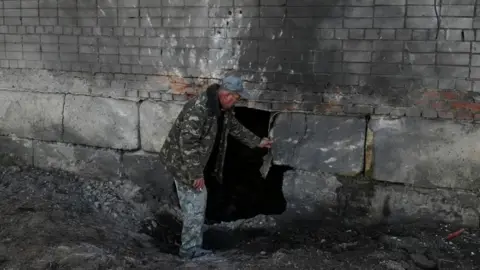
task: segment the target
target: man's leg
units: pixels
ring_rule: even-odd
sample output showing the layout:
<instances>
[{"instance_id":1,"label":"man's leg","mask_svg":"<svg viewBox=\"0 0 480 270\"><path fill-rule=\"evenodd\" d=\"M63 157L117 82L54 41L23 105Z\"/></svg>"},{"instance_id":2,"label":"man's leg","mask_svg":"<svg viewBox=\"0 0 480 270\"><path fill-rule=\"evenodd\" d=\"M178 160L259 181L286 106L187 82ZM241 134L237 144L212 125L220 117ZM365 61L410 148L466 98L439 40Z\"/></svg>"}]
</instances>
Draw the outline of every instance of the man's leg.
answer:
<instances>
[{"instance_id":1,"label":"man's leg","mask_svg":"<svg viewBox=\"0 0 480 270\"><path fill-rule=\"evenodd\" d=\"M175 181L179 202L182 212L183 227L182 230L181 242L182 242L179 255L183 257L189 257L191 258L205 255L211 253L211 252L202 249L203 239L203 232L202 228L204 223L207 200L207 190L205 189L198 191L180 182Z\"/></svg>"}]
</instances>

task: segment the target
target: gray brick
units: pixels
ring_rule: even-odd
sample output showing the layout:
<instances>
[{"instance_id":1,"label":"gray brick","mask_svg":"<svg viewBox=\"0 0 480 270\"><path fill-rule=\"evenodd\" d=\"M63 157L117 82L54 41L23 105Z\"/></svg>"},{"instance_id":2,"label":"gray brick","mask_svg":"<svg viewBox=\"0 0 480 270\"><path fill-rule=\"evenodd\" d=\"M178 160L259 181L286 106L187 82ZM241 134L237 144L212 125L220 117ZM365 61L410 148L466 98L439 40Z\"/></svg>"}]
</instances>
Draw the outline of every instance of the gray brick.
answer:
<instances>
[{"instance_id":1,"label":"gray brick","mask_svg":"<svg viewBox=\"0 0 480 270\"><path fill-rule=\"evenodd\" d=\"M286 0L260 0L260 4L263 6L281 6L286 5ZM233 0L231 0L232 4L233 6ZM195 0L190 0L193 1L197 1Z\"/></svg>"},{"instance_id":2,"label":"gray brick","mask_svg":"<svg viewBox=\"0 0 480 270\"><path fill-rule=\"evenodd\" d=\"M467 78L469 75L469 68L467 67L442 66L438 66L437 68L438 76L444 78Z\"/></svg>"},{"instance_id":3,"label":"gray brick","mask_svg":"<svg viewBox=\"0 0 480 270\"><path fill-rule=\"evenodd\" d=\"M474 53L480 53L480 42L472 42L472 50L470 50Z\"/></svg>"},{"instance_id":4,"label":"gray brick","mask_svg":"<svg viewBox=\"0 0 480 270\"><path fill-rule=\"evenodd\" d=\"M406 4L406 0L375 0L375 4L378 5L404 5Z\"/></svg>"},{"instance_id":5,"label":"gray brick","mask_svg":"<svg viewBox=\"0 0 480 270\"><path fill-rule=\"evenodd\" d=\"M437 64L442 65L469 65L470 59L470 55L468 54L438 54L437 57Z\"/></svg>"},{"instance_id":6,"label":"gray brick","mask_svg":"<svg viewBox=\"0 0 480 270\"><path fill-rule=\"evenodd\" d=\"M325 39L334 39L335 35L335 33L334 29L317 29L314 34L315 39L316 38Z\"/></svg>"},{"instance_id":7,"label":"gray brick","mask_svg":"<svg viewBox=\"0 0 480 270\"><path fill-rule=\"evenodd\" d=\"M403 6L376 6L375 9L375 17L388 17L386 18L395 17L401 17L405 16L405 7Z\"/></svg>"},{"instance_id":8,"label":"gray brick","mask_svg":"<svg viewBox=\"0 0 480 270\"><path fill-rule=\"evenodd\" d=\"M376 64L372 66L372 70L371 73L377 75L398 75L402 73L402 68L400 65L396 64Z\"/></svg>"},{"instance_id":9,"label":"gray brick","mask_svg":"<svg viewBox=\"0 0 480 270\"><path fill-rule=\"evenodd\" d=\"M371 66L371 64L369 63L347 63L343 65L343 71L344 73L359 74L370 74Z\"/></svg>"},{"instance_id":10,"label":"gray brick","mask_svg":"<svg viewBox=\"0 0 480 270\"><path fill-rule=\"evenodd\" d=\"M341 18L324 18L318 23L317 28L325 28L329 29L334 28L343 28L343 19Z\"/></svg>"},{"instance_id":11,"label":"gray brick","mask_svg":"<svg viewBox=\"0 0 480 270\"><path fill-rule=\"evenodd\" d=\"M118 0L118 7L138 7L139 5L139 0Z\"/></svg>"},{"instance_id":12,"label":"gray brick","mask_svg":"<svg viewBox=\"0 0 480 270\"><path fill-rule=\"evenodd\" d=\"M349 40L345 40L347 41L343 41L343 50L348 51L371 51L372 49L372 42L370 41L363 41Z\"/></svg>"},{"instance_id":13,"label":"gray brick","mask_svg":"<svg viewBox=\"0 0 480 270\"><path fill-rule=\"evenodd\" d=\"M407 4L410 5L434 5L435 1L439 1L437 0L407 0Z\"/></svg>"},{"instance_id":14,"label":"gray brick","mask_svg":"<svg viewBox=\"0 0 480 270\"><path fill-rule=\"evenodd\" d=\"M59 46L56 44L42 44L41 47L42 52L58 52L59 50Z\"/></svg>"},{"instance_id":15,"label":"gray brick","mask_svg":"<svg viewBox=\"0 0 480 270\"><path fill-rule=\"evenodd\" d=\"M5 17L20 17L21 15L21 9L5 9L4 11L3 9L3 13Z\"/></svg>"},{"instance_id":16,"label":"gray brick","mask_svg":"<svg viewBox=\"0 0 480 270\"><path fill-rule=\"evenodd\" d=\"M162 4L164 7L173 6L184 6L185 4L184 0L162 0Z\"/></svg>"},{"instance_id":17,"label":"gray brick","mask_svg":"<svg viewBox=\"0 0 480 270\"><path fill-rule=\"evenodd\" d=\"M406 26L407 28L418 29L423 29L436 28L437 26L437 18L435 17L415 18L410 18L410 17L406 19Z\"/></svg>"},{"instance_id":18,"label":"gray brick","mask_svg":"<svg viewBox=\"0 0 480 270\"><path fill-rule=\"evenodd\" d=\"M51 17L53 18L40 18L39 23L41 25L49 26L53 26L57 24L57 18Z\"/></svg>"},{"instance_id":19,"label":"gray brick","mask_svg":"<svg viewBox=\"0 0 480 270\"><path fill-rule=\"evenodd\" d=\"M22 18L22 25L39 25L40 23L40 19L38 18L29 18L26 17Z\"/></svg>"},{"instance_id":20,"label":"gray brick","mask_svg":"<svg viewBox=\"0 0 480 270\"><path fill-rule=\"evenodd\" d=\"M305 17L320 16L320 15L316 13L314 8L310 7L287 7L287 13L289 17ZM266 10L270 9L274 9L271 7L261 7L260 9L260 13L263 17L265 13L266 15ZM285 9L280 7L276 9L284 10ZM343 14L339 15L343 17ZM339 17L337 16L331 16L334 17Z\"/></svg>"},{"instance_id":21,"label":"gray brick","mask_svg":"<svg viewBox=\"0 0 480 270\"><path fill-rule=\"evenodd\" d=\"M88 53L86 54L94 53L98 52L98 48L96 46L80 45L79 48L79 52L82 53Z\"/></svg>"},{"instance_id":22,"label":"gray brick","mask_svg":"<svg viewBox=\"0 0 480 270\"><path fill-rule=\"evenodd\" d=\"M344 52L343 57L343 61L348 62L370 62L371 60L371 53L369 52Z\"/></svg>"},{"instance_id":23,"label":"gray brick","mask_svg":"<svg viewBox=\"0 0 480 270\"><path fill-rule=\"evenodd\" d=\"M435 17L436 15L434 7L434 6L429 5L431 6L408 6L407 9L407 16L416 17Z\"/></svg>"},{"instance_id":24,"label":"gray brick","mask_svg":"<svg viewBox=\"0 0 480 270\"><path fill-rule=\"evenodd\" d=\"M6 51L6 59L13 59L11 60L23 59L23 55L22 52L10 51Z\"/></svg>"},{"instance_id":25,"label":"gray brick","mask_svg":"<svg viewBox=\"0 0 480 270\"><path fill-rule=\"evenodd\" d=\"M21 12L21 16L26 17L38 17L39 15L38 9L22 9Z\"/></svg>"},{"instance_id":26,"label":"gray brick","mask_svg":"<svg viewBox=\"0 0 480 270\"><path fill-rule=\"evenodd\" d=\"M140 0L139 5L141 7L161 7L162 5L162 1L160 0Z\"/></svg>"},{"instance_id":27,"label":"gray brick","mask_svg":"<svg viewBox=\"0 0 480 270\"><path fill-rule=\"evenodd\" d=\"M23 44L23 51L30 52L39 52L40 50L40 44Z\"/></svg>"},{"instance_id":28,"label":"gray brick","mask_svg":"<svg viewBox=\"0 0 480 270\"><path fill-rule=\"evenodd\" d=\"M78 42L78 37L76 36L60 36L59 41L59 43L70 44L74 44Z\"/></svg>"},{"instance_id":29,"label":"gray brick","mask_svg":"<svg viewBox=\"0 0 480 270\"><path fill-rule=\"evenodd\" d=\"M348 29L335 29L335 38L338 39L348 39L349 31Z\"/></svg>"},{"instance_id":30,"label":"gray brick","mask_svg":"<svg viewBox=\"0 0 480 270\"><path fill-rule=\"evenodd\" d=\"M306 7L293 7L288 9L288 10L283 7L261 7L259 12L261 17L278 17L282 18L287 14L285 13L291 11L290 9L294 8L298 9L300 8L305 9L309 9ZM232 13L232 8L226 8L228 7L223 8L219 7L217 8L212 8L211 7L209 16L212 17L230 17ZM295 15L288 13L290 17ZM295 16L296 17L304 17L303 15L301 16ZM295 12L295 10L291 10L294 12ZM305 10L300 10L303 11Z\"/></svg>"},{"instance_id":31,"label":"gray brick","mask_svg":"<svg viewBox=\"0 0 480 270\"><path fill-rule=\"evenodd\" d=\"M22 40L22 36L18 35L12 35L9 34L5 35L5 41L7 42L16 43L20 43Z\"/></svg>"},{"instance_id":32,"label":"gray brick","mask_svg":"<svg viewBox=\"0 0 480 270\"><path fill-rule=\"evenodd\" d=\"M40 43L40 36L38 35L23 35L22 37L23 43Z\"/></svg>"},{"instance_id":33,"label":"gray brick","mask_svg":"<svg viewBox=\"0 0 480 270\"><path fill-rule=\"evenodd\" d=\"M449 17L442 17L441 22L441 27L444 28L464 29L471 29L473 26L473 18L469 18Z\"/></svg>"},{"instance_id":34,"label":"gray brick","mask_svg":"<svg viewBox=\"0 0 480 270\"><path fill-rule=\"evenodd\" d=\"M29 9L38 8L38 4L39 6L38 0L22 0L21 3L22 10L23 9Z\"/></svg>"},{"instance_id":35,"label":"gray brick","mask_svg":"<svg viewBox=\"0 0 480 270\"><path fill-rule=\"evenodd\" d=\"M22 22L19 17L5 17L4 20L6 25L21 25L22 23Z\"/></svg>"},{"instance_id":36,"label":"gray brick","mask_svg":"<svg viewBox=\"0 0 480 270\"><path fill-rule=\"evenodd\" d=\"M447 29L446 31L445 38L446 40L451 41L469 41L474 40L474 37L475 35L473 30L463 30Z\"/></svg>"},{"instance_id":37,"label":"gray brick","mask_svg":"<svg viewBox=\"0 0 480 270\"><path fill-rule=\"evenodd\" d=\"M20 52L22 51L22 47L21 44L11 43L5 43L5 50L8 51L15 51Z\"/></svg>"},{"instance_id":38,"label":"gray brick","mask_svg":"<svg viewBox=\"0 0 480 270\"><path fill-rule=\"evenodd\" d=\"M442 5L475 5L476 0L442 0Z\"/></svg>"},{"instance_id":39,"label":"gray brick","mask_svg":"<svg viewBox=\"0 0 480 270\"><path fill-rule=\"evenodd\" d=\"M373 6L374 2L374 0L345 0L345 5L348 6Z\"/></svg>"},{"instance_id":40,"label":"gray brick","mask_svg":"<svg viewBox=\"0 0 480 270\"><path fill-rule=\"evenodd\" d=\"M405 19L403 18L375 18L374 21L374 28L403 28L405 21Z\"/></svg>"},{"instance_id":41,"label":"gray brick","mask_svg":"<svg viewBox=\"0 0 480 270\"><path fill-rule=\"evenodd\" d=\"M365 30L361 29L350 29L349 32L349 39L364 39L365 35Z\"/></svg>"},{"instance_id":42,"label":"gray brick","mask_svg":"<svg viewBox=\"0 0 480 270\"><path fill-rule=\"evenodd\" d=\"M438 42L437 47L437 51L442 52L470 52L470 48L471 46L470 42L456 42L448 41L444 41L442 42Z\"/></svg>"},{"instance_id":43,"label":"gray brick","mask_svg":"<svg viewBox=\"0 0 480 270\"><path fill-rule=\"evenodd\" d=\"M410 29L400 29L396 30L396 40L411 40L412 38L412 32L414 32Z\"/></svg>"},{"instance_id":44,"label":"gray brick","mask_svg":"<svg viewBox=\"0 0 480 270\"><path fill-rule=\"evenodd\" d=\"M426 42L418 41L412 41L410 42L406 42L405 45L405 51L410 52L424 52L422 53L429 52L435 52L436 50L436 42L432 42L430 41Z\"/></svg>"},{"instance_id":45,"label":"gray brick","mask_svg":"<svg viewBox=\"0 0 480 270\"><path fill-rule=\"evenodd\" d=\"M78 61L78 56L79 58L78 54L72 53L61 53L60 56L60 60L63 61L74 62Z\"/></svg>"},{"instance_id":46,"label":"gray brick","mask_svg":"<svg viewBox=\"0 0 480 270\"><path fill-rule=\"evenodd\" d=\"M380 63L399 63L403 62L403 54L400 52L374 52L372 58L373 58L373 62Z\"/></svg>"},{"instance_id":47,"label":"gray brick","mask_svg":"<svg viewBox=\"0 0 480 270\"><path fill-rule=\"evenodd\" d=\"M353 19L344 19L344 27L347 28L372 28L373 24L373 19L363 18L357 18Z\"/></svg>"},{"instance_id":48,"label":"gray brick","mask_svg":"<svg viewBox=\"0 0 480 270\"><path fill-rule=\"evenodd\" d=\"M200 5L201 2L202 3L201 6L204 6L208 4L210 6L233 6L233 0L197 0L199 1L194 0L192 0L198 2L199 4L196 5ZM184 0L187 1L189 0ZM193 4L188 4L191 5Z\"/></svg>"},{"instance_id":49,"label":"gray brick","mask_svg":"<svg viewBox=\"0 0 480 270\"><path fill-rule=\"evenodd\" d=\"M6 0L4 1L3 2L3 7L6 9L16 8L20 8L21 6L21 2L17 0L11 0L13 1Z\"/></svg>"},{"instance_id":50,"label":"gray brick","mask_svg":"<svg viewBox=\"0 0 480 270\"><path fill-rule=\"evenodd\" d=\"M407 53L404 58L404 62L413 65L435 65L435 56L437 56L433 53Z\"/></svg>"},{"instance_id":51,"label":"gray brick","mask_svg":"<svg viewBox=\"0 0 480 270\"><path fill-rule=\"evenodd\" d=\"M141 11L137 8L119 8L118 13L118 17L138 17L140 11L140 16L144 17L148 15L149 16L161 16L161 9L159 8L142 8ZM146 11L151 10L151 13L146 12ZM157 15L155 11L159 12L158 13Z\"/></svg>"},{"instance_id":52,"label":"gray brick","mask_svg":"<svg viewBox=\"0 0 480 270\"><path fill-rule=\"evenodd\" d=\"M470 77L476 79L480 79L480 68L474 67L472 67L471 70ZM476 82L477 84L479 83L477 82Z\"/></svg>"},{"instance_id":53,"label":"gray brick","mask_svg":"<svg viewBox=\"0 0 480 270\"><path fill-rule=\"evenodd\" d=\"M480 27L480 18L476 17L475 17L473 21L473 28L475 29L479 29Z\"/></svg>"},{"instance_id":54,"label":"gray brick","mask_svg":"<svg viewBox=\"0 0 480 270\"><path fill-rule=\"evenodd\" d=\"M373 42L373 50L376 51L403 51L404 47L404 43L401 41L389 41L379 40Z\"/></svg>"},{"instance_id":55,"label":"gray brick","mask_svg":"<svg viewBox=\"0 0 480 270\"><path fill-rule=\"evenodd\" d=\"M440 12L441 17L442 16L459 17L472 17L474 14L474 10L475 10L473 5L466 5L462 6L456 5L442 5Z\"/></svg>"},{"instance_id":56,"label":"gray brick","mask_svg":"<svg viewBox=\"0 0 480 270\"><path fill-rule=\"evenodd\" d=\"M472 55L471 61L471 65L474 66L480 66L480 55Z\"/></svg>"},{"instance_id":57,"label":"gray brick","mask_svg":"<svg viewBox=\"0 0 480 270\"><path fill-rule=\"evenodd\" d=\"M345 17L373 17L373 7L346 7L345 10Z\"/></svg>"}]
</instances>

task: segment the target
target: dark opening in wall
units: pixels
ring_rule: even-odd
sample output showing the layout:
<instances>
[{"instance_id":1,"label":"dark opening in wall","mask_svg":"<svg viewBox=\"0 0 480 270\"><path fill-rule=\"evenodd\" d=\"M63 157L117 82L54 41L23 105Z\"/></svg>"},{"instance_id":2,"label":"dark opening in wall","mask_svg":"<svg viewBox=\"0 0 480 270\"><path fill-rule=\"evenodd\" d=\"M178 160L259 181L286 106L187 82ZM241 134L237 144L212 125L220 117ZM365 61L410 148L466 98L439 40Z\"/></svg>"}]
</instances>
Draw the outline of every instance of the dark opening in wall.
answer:
<instances>
[{"instance_id":1,"label":"dark opening in wall","mask_svg":"<svg viewBox=\"0 0 480 270\"><path fill-rule=\"evenodd\" d=\"M266 177L263 177L260 170L263 164L263 157L268 153L268 149L262 149L258 148L252 149L244 145L239 141L229 135L223 172L224 178L222 184L209 177L210 173L205 170L205 177L208 190L208 203L206 217L208 223L212 223L224 221L231 221L241 219L250 218L260 214L271 215L282 214L286 208L286 203L282 191L283 174L291 168L280 166L272 165ZM247 128L260 137L267 137L271 112L242 107L237 107L235 111L237 119L241 123Z\"/></svg>"}]
</instances>

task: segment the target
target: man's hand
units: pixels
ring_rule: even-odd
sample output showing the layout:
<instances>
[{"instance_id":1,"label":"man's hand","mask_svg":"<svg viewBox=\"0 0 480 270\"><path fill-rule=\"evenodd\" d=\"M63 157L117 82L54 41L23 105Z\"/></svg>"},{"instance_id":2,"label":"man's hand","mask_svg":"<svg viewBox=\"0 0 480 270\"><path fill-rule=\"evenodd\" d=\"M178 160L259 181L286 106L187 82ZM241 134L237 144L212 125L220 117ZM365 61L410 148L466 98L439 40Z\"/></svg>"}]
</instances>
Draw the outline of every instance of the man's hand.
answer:
<instances>
[{"instance_id":1,"label":"man's hand","mask_svg":"<svg viewBox=\"0 0 480 270\"><path fill-rule=\"evenodd\" d=\"M205 183L204 178L199 178L194 181L193 187L199 191L201 191L204 187L205 189Z\"/></svg>"},{"instance_id":2,"label":"man's hand","mask_svg":"<svg viewBox=\"0 0 480 270\"><path fill-rule=\"evenodd\" d=\"M273 141L271 139L267 138L263 138L260 143L258 147L261 148L271 148Z\"/></svg>"}]
</instances>

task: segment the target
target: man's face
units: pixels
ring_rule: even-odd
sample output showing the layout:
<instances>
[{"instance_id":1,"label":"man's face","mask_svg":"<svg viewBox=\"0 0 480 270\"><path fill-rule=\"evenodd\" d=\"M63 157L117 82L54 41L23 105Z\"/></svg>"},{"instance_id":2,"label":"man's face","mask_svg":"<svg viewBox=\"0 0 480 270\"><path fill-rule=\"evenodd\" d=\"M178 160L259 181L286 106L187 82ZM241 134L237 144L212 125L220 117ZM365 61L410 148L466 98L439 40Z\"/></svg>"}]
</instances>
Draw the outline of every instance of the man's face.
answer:
<instances>
[{"instance_id":1,"label":"man's face","mask_svg":"<svg viewBox=\"0 0 480 270\"><path fill-rule=\"evenodd\" d=\"M222 107L222 108L226 110L231 108L239 101L240 97L240 95L235 93L230 92L226 90L220 90L219 93L219 100Z\"/></svg>"}]
</instances>

